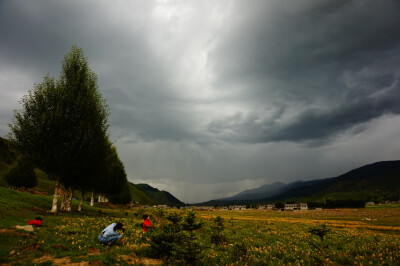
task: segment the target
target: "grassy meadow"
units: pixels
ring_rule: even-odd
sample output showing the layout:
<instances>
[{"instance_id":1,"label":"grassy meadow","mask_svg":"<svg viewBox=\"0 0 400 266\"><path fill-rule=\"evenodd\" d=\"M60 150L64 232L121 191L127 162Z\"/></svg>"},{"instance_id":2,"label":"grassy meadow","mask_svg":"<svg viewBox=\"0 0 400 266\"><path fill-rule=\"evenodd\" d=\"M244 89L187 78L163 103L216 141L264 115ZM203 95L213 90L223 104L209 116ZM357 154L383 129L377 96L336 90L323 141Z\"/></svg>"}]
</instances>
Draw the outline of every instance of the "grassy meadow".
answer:
<instances>
[{"instance_id":1,"label":"grassy meadow","mask_svg":"<svg viewBox=\"0 0 400 266\"><path fill-rule=\"evenodd\" d=\"M227 211L195 211L197 220L205 224L195 232L195 241L199 248L195 264L204 265L295 265L337 264L346 265L400 265L400 205L382 205L360 209L280 212L261 210ZM170 222L166 218L171 211L186 217L187 211L180 210L162 210L118 207L111 205L98 205L91 207L85 202L82 214L77 212L53 214L46 212L50 209L52 197L15 191L0 187L0 264L44 265L63 264L89 265L114 264L124 265L129 264L143 265L162 264L186 264L181 261L169 260L156 255L151 248L151 233L143 234L140 227L142 213L150 213L155 230L160 230ZM111 223L121 221L127 229L122 242L108 249L97 242L97 237L101 230ZM224 228L221 232L225 240L217 245L209 239L215 232L215 217L222 216ZM40 215L43 220L43 226L30 232L14 228L18 225L26 225L28 220ZM324 224L327 230L321 235L317 235Z\"/></svg>"}]
</instances>

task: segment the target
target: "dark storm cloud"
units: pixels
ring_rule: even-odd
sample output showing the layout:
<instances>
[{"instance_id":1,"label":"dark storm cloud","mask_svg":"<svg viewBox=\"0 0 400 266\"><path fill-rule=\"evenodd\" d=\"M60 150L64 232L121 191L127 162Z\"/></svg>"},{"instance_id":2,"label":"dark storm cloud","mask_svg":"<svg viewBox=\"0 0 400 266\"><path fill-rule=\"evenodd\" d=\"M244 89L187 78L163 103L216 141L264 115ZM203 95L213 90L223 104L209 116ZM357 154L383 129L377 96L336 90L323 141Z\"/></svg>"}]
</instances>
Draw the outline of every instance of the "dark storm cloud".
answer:
<instances>
[{"instance_id":1,"label":"dark storm cloud","mask_svg":"<svg viewBox=\"0 0 400 266\"><path fill-rule=\"evenodd\" d=\"M209 131L226 140L253 142L320 140L328 139L355 126L386 114L398 114L400 110L398 106L400 67L400 36L398 29L400 22L400 2L396 1L377 2L373 1L278 1L274 2L261 2L250 6L243 2L239 2L235 10L241 10L242 15L230 21L235 31L227 30L225 38L214 52L214 68L219 74L218 85L228 87L238 82L242 83L243 94L239 96L252 103L254 107L261 109L217 119L210 123ZM272 107L280 115L263 119Z\"/></svg>"},{"instance_id":2,"label":"dark storm cloud","mask_svg":"<svg viewBox=\"0 0 400 266\"><path fill-rule=\"evenodd\" d=\"M228 196L249 188L276 181L308 180L338 175L361 165L381 160L392 160L399 157L399 117L400 36L397 31L400 24L400 1L326 1L322 0L274 1L159 1L137 0L108 1L104 0L70 1L39 0L35 1L0 0L0 135L5 136L12 119L12 110L20 108L18 101L36 83L41 82L46 73L58 77L61 60L74 43L82 48L91 68L98 76L99 89L110 107L110 134L124 163L129 180L136 183L143 182L168 191L184 201L195 202Z\"/></svg>"},{"instance_id":3,"label":"dark storm cloud","mask_svg":"<svg viewBox=\"0 0 400 266\"><path fill-rule=\"evenodd\" d=\"M240 142L252 142L297 141L310 141L310 140L323 142L343 131L384 115L395 115L400 113L400 81L399 77L388 77L385 82L390 81L394 83L386 84L377 90L379 93L367 95L359 95L355 97L349 97L343 101L335 104L330 104L328 108L306 108L287 122L282 124L272 119L267 121L261 120L259 114L255 113L245 116L239 113L232 117L219 121L215 121L209 125L209 130L213 133L219 135L226 140L233 139ZM274 118L278 119L285 109L279 109Z\"/></svg>"},{"instance_id":4,"label":"dark storm cloud","mask_svg":"<svg viewBox=\"0 0 400 266\"><path fill-rule=\"evenodd\" d=\"M68 8L64 8L60 2L49 2L39 1L35 3L31 2L13 1L0 1L0 8L0 42L1 52L0 57L3 63L22 69L34 69L52 73L54 68L58 69L58 65L61 60L64 53L71 45L67 31L63 31L74 22L64 23L66 18L70 15ZM61 29L56 28L61 25ZM59 9L54 8L57 5Z\"/></svg>"},{"instance_id":5,"label":"dark storm cloud","mask_svg":"<svg viewBox=\"0 0 400 266\"><path fill-rule=\"evenodd\" d=\"M174 141L195 140L197 136L190 131L191 119L184 116L184 110L180 110L174 106L177 104L167 104L152 100L141 102L141 100L129 99L125 104L121 104L121 98L115 101L111 100L109 102L118 103L111 108L116 112L112 112L110 120L113 127L117 129L117 131L113 132L121 137L125 136L128 139L124 143L145 141L146 142L159 140ZM152 105L148 103L152 101Z\"/></svg>"},{"instance_id":6,"label":"dark storm cloud","mask_svg":"<svg viewBox=\"0 0 400 266\"><path fill-rule=\"evenodd\" d=\"M88 57L91 68L98 74L100 88L111 110L111 122L120 136L129 134L136 130L133 140L178 139L187 135L184 125L180 122L179 117L183 117L182 113L170 106L176 106L176 100L169 83L168 78L171 74L167 66L154 55L148 35L151 31L151 24L145 20L150 17L153 5L153 1L135 1L130 4L121 6L117 3L90 1L83 2L77 1L64 2L60 1L40 1L36 2L10 1L1 1L0 6L0 32L4 32L0 37L0 56L2 64L12 66L20 71L30 71L34 70L32 76L38 79L31 82L41 82L42 77L47 73L57 77L60 70L60 63L64 54L69 51L73 44L78 44ZM109 12L111 8L119 10L119 13ZM32 83L25 91L32 88Z\"/></svg>"}]
</instances>

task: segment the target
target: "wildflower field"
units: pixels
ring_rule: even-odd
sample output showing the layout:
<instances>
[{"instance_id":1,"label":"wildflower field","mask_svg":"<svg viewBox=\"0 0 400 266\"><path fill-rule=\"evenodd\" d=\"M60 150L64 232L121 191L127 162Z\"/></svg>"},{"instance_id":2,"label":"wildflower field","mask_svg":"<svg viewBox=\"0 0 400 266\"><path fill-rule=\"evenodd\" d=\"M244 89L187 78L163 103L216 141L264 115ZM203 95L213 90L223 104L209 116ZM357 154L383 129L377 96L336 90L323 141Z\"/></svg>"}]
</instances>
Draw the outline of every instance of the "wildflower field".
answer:
<instances>
[{"instance_id":1,"label":"wildflower field","mask_svg":"<svg viewBox=\"0 0 400 266\"><path fill-rule=\"evenodd\" d=\"M383 206L361 209L341 209L335 210L282 212L261 210L224 211L220 210L208 211L159 210L155 209L125 208L114 206L90 207L85 204L83 213L61 213L53 216L43 208L47 203L47 199L42 196L29 196L31 202L37 202L40 207L34 207L25 202L20 204L15 203L10 209L11 202L2 196L8 193L9 197L23 197L17 193L10 193L3 189L0 198L0 264L44 265L61 264L120 264L152 265L156 264L229 265L312 265L320 264L361 265L400 265L400 206ZM97 236L109 223L121 221L127 229L122 241L108 249L97 242ZM42 215L43 225L32 232L16 229L15 225L21 224L33 215ZM140 227L143 213L149 213L154 226L152 232L143 234Z\"/></svg>"}]
</instances>

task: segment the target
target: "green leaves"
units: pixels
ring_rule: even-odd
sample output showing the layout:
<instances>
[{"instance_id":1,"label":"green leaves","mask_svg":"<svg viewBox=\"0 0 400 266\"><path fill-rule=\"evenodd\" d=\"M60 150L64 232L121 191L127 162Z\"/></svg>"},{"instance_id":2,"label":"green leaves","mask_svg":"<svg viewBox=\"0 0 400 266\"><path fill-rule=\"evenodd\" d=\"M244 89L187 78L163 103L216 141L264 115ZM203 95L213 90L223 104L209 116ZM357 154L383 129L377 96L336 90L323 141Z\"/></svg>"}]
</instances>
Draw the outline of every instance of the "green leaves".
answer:
<instances>
[{"instance_id":1,"label":"green leaves","mask_svg":"<svg viewBox=\"0 0 400 266\"><path fill-rule=\"evenodd\" d=\"M70 52L66 54L62 63L62 70L58 81L46 75L41 83L35 84L34 89L21 99L22 110L15 112L14 124L9 126L11 130L10 137L11 143L25 158L29 158L33 163L53 177L58 179L65 188L78 188L83 190L96 189L95 182L102 178L113 179L101 183L108 185L109 190L105 189L107 193L117 193L123 190L126 183L126 174L122 163L119 159L116 151L108 139L108 123L109 109L98 89L96 74L89 67L87 59L79 47L73 46Z\"/></svg>"}]
</instances>

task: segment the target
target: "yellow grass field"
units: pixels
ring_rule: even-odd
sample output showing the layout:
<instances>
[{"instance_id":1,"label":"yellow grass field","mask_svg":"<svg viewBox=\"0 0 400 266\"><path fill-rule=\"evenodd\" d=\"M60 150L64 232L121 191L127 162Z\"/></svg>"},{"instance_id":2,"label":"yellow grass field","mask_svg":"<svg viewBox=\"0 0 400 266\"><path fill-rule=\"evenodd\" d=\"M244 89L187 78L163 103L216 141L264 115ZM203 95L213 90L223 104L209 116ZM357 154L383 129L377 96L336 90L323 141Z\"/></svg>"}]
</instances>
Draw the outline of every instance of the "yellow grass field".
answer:
<instances>
[{"instance_id":1,"label":"yellow grass field","mask_svg":"<svg viewBox=\"0 0 400 266\"><path fill-rule=\"evenodd\" d=\"M194 209L197 221L203 223L202 227L194 232L194 240L187 242L197 247L195 264L200 265L400 265L400 206L384 205L362 209L337 209L317 211L311 211L223 210L204 211ZM2 262L10 265L14 263L25 264L63 264L78 263L82 265L97 264L144 265L165 263L175 265L183 262L154 254L154 241L164 242L166 236L171 236L171 231L166 233L172 222L168 218L168 214L177 213L182 217L181 224L189 214L187 210L166 210L133 208L129 209L103 208L101 213L87 215L65 214L53 216L43 216L45 225L31 233L26 233L9 229L2 229L0 236L2 243ZM121 221L127 229L122 242L108 249L97 242L97 236L109 223ZM145 213L149 213L154 226L153 232L143 234L140 227L141 217ZM220 233L224 241L218 244L211 240L215 233L217 215L223 218L223 229ZM174 246L174 252L188 252L187 247ZM317 233L324 229L323 237Z\"/></svg>"}]
</instances>

